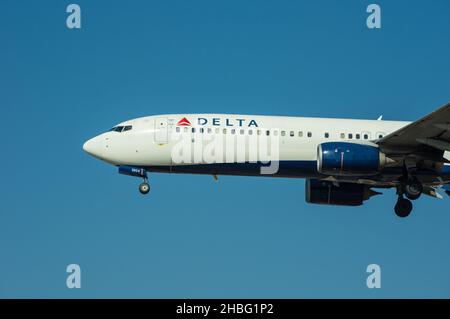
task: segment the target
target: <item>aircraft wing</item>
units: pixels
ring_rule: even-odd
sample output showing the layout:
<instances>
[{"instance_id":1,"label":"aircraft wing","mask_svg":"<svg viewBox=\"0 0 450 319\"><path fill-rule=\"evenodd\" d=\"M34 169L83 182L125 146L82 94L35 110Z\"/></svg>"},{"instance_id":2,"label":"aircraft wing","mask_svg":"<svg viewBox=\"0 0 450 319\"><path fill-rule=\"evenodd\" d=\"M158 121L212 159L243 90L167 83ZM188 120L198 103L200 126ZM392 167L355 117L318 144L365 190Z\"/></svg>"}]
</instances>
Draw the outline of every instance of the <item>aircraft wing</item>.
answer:
<instances>
[{"instance_id":1,"label":"aircraft wing","mask_svg":"<svg viewBox=\"0 0 450 319\"><path fill-rule=\"evenodd\" d=\"M440 151L441 155L443 151L450 151L450 103L447 104L422 118L376 141L375 141L386 154L394 153L403 153L412 152L425 148Z\"/></svg>"}]
</instances>

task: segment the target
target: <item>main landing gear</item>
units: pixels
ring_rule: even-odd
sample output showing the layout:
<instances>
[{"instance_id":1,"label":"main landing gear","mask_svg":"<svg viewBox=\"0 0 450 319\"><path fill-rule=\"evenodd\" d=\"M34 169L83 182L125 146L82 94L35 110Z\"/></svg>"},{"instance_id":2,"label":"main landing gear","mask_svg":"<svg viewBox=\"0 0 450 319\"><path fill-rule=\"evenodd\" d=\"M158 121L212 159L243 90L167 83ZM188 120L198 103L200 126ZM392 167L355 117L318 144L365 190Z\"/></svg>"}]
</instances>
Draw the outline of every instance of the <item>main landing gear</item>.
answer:
<instances>
[{"instance_id":1,"label":"main landing gear","mask_svg":"<svg viewBox=\"0 0 450 319\"><path fill-rule=\"evenodd\" d=\"M395 212L397 216L403 218L409 216L413 208L412 202L401 195L400 195L394 208Z\"/></svg>"},{"instance_id":2,"label":"main landing gear","mask_svg":"<svg viewBox=\"0 0 450 319\"><path fill-rule=\"evenodd\" d=\"M397 189L398 199L396 204L394 208L396 215L402 218L409 216L413 208L413 204L412 204L411 200L415 200L419 198L423 191L423 185L418 179L413 177L414 178L409 178L406 182L401 184ZM404 194L406 197L408 198L404 198Z\"/></svg>"},{"instance_id":3,"label":"main landing gear","mask_svg":"<svg viewBox=\"0 0 450 319\"><path fill-rule=\"evenodd\" d=\"M412 178L404 187L404 192L407 198L411 200L415 200L419 198L421 195L423 191L423 187L420 181L415 178Z\"/></svg>"}]
</instances>

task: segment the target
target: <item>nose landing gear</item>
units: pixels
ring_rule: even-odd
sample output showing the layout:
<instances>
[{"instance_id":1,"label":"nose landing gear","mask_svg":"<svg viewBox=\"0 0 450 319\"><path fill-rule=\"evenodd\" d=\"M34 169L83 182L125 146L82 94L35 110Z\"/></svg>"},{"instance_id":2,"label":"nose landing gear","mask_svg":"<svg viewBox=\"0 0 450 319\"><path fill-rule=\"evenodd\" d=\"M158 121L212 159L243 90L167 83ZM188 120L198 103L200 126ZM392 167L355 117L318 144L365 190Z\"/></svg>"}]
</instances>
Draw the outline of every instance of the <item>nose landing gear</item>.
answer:
<instances>
[{"instance_id":1,"label":"nose landing gear","mask_svg":"<svg viewBox=\"0 0 450 319\"><path fill-rule=\"evenodd\" d=\"M146 169L142 167L138 167L126 165L122 165L118 167L118 170L121 175L122 174L130 176L139 177L143 179L143 181L139 186L139 192L144 195L149 193L150 189L150 186L148 182L147 173Z\"/></svg>"},{"instance_id":2,"label":"nose landing gear","mask_svg":"<svg viewBox=\"0 0 450 319\"><path fill-rule=\"evenodd\" d=\"M139 185L139 189L140 193L144 195L149 193L150 189L150 186L147 179L145 177L144 182L143 182Z\"/></svg>"}]
</instances>

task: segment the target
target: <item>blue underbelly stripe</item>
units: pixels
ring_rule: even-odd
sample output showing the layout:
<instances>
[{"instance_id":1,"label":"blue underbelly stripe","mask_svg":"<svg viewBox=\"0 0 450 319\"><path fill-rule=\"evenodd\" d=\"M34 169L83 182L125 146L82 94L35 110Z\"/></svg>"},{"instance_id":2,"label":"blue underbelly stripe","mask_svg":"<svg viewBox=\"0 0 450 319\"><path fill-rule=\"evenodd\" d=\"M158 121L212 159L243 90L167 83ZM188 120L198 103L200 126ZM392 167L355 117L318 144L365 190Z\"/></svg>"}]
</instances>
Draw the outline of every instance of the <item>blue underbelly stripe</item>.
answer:
<instances>
[{"instance_id":1,"label":"blue underbelly stripe","mask_svg":"<svg viewBox=\"0 0 450 319\"><path fill-rule=\"evenodd\" d=\"M220 175L236 175L259 176L264 176L297 177L302 178L317 177L315 178L326 176L317 172L317 161L306 161L289 160L285 161L280 161L278 171L274 174L261 174L261 166L267 166L267 164L257 163L226 163L204 164L194 164L170 166L149 166L145 167L148 171L152 172L180 173ZM388 168L382 171L382 175L402 175L402 168ZM450 177L450 166L445 165L440 176ZM435 175L434 171L419 171L417 175L430 176Z\"/></svg>"}]
</instances>

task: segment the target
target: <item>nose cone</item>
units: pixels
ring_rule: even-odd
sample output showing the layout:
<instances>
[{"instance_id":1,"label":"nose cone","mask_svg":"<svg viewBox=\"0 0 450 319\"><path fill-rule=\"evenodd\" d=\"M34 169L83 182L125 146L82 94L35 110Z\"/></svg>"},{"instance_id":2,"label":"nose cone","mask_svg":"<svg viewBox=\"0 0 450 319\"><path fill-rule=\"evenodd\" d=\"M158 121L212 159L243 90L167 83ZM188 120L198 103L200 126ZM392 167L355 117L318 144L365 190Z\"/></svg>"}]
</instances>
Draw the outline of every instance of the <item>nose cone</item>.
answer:
<instances>
[{"instance_id":1,"label":"nose cone","mask_svg":"<svg viewBox=\"0 0 450 319\"><path fill-rule=\"evenodd\" d=\"M84 151L89 154L95 157L100 158L101 158L103 150L101 143L98 137L93 137L95 138L90 139L84 143L83 148Z\"/></svg>"}]
</instances>

